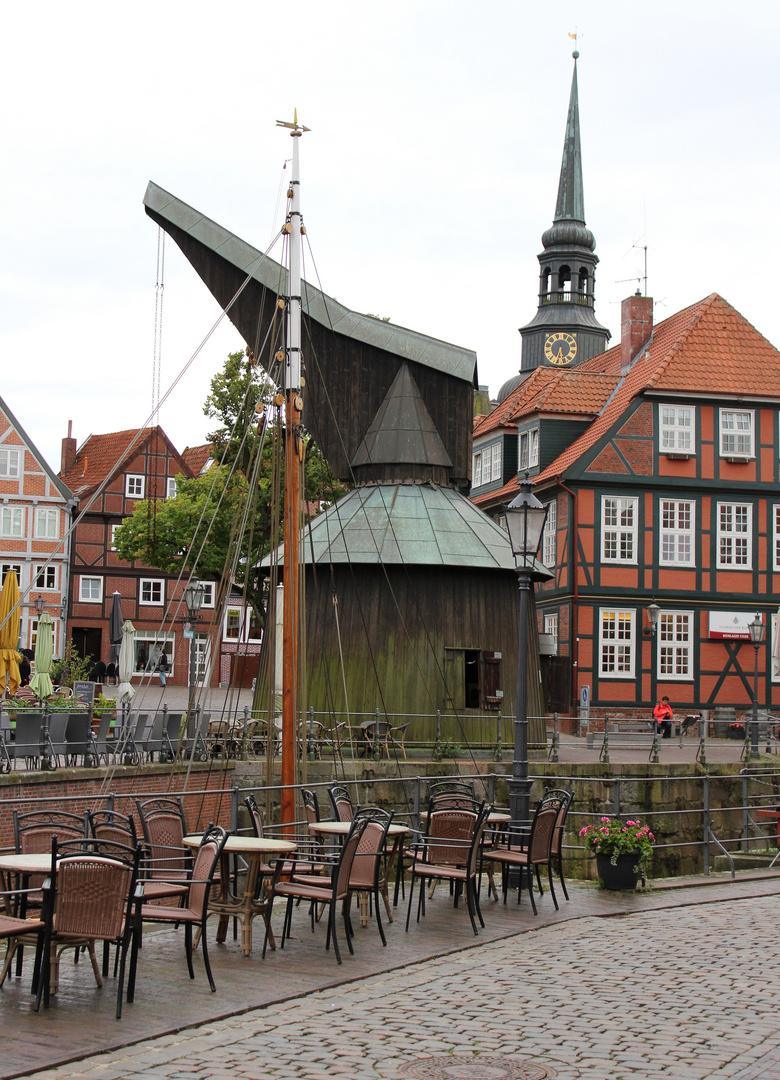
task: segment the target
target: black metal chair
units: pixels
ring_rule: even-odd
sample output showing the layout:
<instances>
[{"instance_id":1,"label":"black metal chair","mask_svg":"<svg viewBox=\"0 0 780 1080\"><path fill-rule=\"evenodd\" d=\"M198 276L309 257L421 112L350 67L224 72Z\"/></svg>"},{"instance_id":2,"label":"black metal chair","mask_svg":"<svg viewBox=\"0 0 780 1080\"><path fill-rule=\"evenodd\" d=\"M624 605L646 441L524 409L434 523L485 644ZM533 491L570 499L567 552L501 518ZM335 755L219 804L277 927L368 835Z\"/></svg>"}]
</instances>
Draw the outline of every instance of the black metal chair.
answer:
<instances>
[{"instance_id":1,"label":"black metal chair","mask_svg":"<svg viewBox=\"0 0 780 1080\"><path fill-rule=\"evenodd\" d=\"M84 766L97 767L98 763L97 751L92 732L91 718L88 712L70 712L68 716L65 736L68 765L78 765L79 758Z\"/></svg>"},{"instance_id":2,"label":"black metal chair","mask_svg":"<svg viewBox=\"0 0 780 1080\"><path fill-rule=\"evenodd\" d=\"M341 821L353 821L355 810L348 789L342 785L333 785L328 791L335 819Z\"/></svg>"},{"instance_id":3,"label":"black metal chair","mask_svg":"<svg viewBox=\"0 0 780 1080\"><path fill-rule=\"evenodd\" d=\"M561 799L561 804L555 826L555 833L552 844L551 855L551 860L557 871L563 890L565 898L568 902L569 898L564 877L562 857L565 825L569 810L573 800L573 793L563 789L544 789L542 798L552 797ZM540 890L541 892L541 884L539 880Z\"/></svg>"},{"instance_id":4,"label":"black metal chair","mask_svg":"<svg viewBox=\"0 0 780 1080\"><path fill-rule=\"evenodd\" d=\"M228 838L228 833L221 827L210 823L204 833L191 870L187 878L187 896L183 906L177 908L143 904L140 910L138 923L133 939L128 985L128 1001L132 1002L134 995L137 959L140 942L140 922L185 924L185 951L190 978L194 980L193 957L193 927L198 927L200 944L207 976L212 993L216 991L208 953L206 926L209 910L209 897L222 851Z\"/></svg>"},{"instance_id":5,"label":"black metal chair","mask_svg":"<svg viewBox=\"0 0 780 1080\"><path fill-rule=\"evenodd\" d=\"M368 893L373 899L373 905L376 912L377 927L384 947L387 943L381 917L380 902L380 884L383 879L382 864L386 854L387 833L394 814L376 806L360 807L355 813L354 822L366 822L354 859L349 879L349 897L346 904L350 904L353 893ZM389 917L392 921L388 896L385 888L382 892L382 899Z\"/></svg>"},{"instance_id":6,"label":"black metal chair","mask_svg":"<svg viewBox=\"0 0 780 1080\"><path fill-rule=\"evenodd\" d=\"M501 864L504 903L507 897L510 867L518 869L518 904L521 900L523 871L527 873L528 890L534 914L538 914L534 896L533 879L534 871L541 892L540 866L547 865L550 889L555 908L559 908L554 888L552 872L552 851L556 833L556 825L562 809L562 799L556 795L548 795L539 802L532 821L530 832L525 831L528 826L510 821L491 849L485 851L485 860Z\"/></svg>"}]
</instances>

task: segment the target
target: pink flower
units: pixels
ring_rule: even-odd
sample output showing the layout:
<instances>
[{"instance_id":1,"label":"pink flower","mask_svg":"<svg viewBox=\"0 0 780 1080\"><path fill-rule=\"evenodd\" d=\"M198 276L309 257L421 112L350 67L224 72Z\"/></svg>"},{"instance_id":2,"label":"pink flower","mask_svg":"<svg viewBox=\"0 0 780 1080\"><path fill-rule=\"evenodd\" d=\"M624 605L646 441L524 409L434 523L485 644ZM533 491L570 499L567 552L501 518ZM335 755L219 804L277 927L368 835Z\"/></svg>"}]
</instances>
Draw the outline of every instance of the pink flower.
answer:
<instances>
[{"instance_id":1,"label":"pink flower","mask_svg":"<svg viewBox=\"0 0 780 1080\"><path fill-rule=\"evenodd\" d=\"M601 819L602 822L609 822L609 817L605 816L604 815Z\"/></svg>"}]
</instances>

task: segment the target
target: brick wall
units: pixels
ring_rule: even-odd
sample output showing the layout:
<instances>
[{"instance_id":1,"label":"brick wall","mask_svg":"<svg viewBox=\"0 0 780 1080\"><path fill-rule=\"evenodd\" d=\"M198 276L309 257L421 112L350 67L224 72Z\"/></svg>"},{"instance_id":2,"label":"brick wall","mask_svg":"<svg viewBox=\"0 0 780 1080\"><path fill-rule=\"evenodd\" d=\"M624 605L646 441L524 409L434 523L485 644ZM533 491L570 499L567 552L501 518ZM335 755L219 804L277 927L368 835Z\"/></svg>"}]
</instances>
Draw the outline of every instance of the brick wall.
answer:
<instances>
[{"instance_id":1,"label":"brick wall","mask_svg":"<svg viewBox=\"0 0 780 1080\"><path fill-rule=\"evenodd\" d=\"M107 808L107 795L113 795L114 810L136 815L135 798L182 795L188 828L198 832L211 821L229 828L233 763L227 768L193 763L188 779L186 766L173 770L168 766L145 765L139 769L121 768L114 771L108 792L104 788L106 769L79 769L59 770L56 775L13 773L0 777L0 849L13 849L13 809L22 813L37 809L58 809L81 814L87 809ZM135 822L141 835L140 822Z\"/></svg>"}]
</instances>

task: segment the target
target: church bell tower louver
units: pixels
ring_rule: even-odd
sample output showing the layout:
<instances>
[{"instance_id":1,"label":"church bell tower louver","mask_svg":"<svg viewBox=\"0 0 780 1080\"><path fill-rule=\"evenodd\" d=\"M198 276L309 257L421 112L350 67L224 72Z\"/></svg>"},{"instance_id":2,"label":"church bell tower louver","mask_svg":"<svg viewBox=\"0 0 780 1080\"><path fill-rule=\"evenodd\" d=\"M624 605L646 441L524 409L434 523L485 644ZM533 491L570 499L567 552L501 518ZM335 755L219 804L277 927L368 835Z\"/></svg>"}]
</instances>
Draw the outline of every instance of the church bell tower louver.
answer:
<instances>
[{"instance_id":1,"label":"church bell tower louver","mask_svg":"<svg viewBox=\"0 0 780 1080\"><path fill-rule=\"evenodd\" d=\"M520 330L522 341L521 372L528 372L542 365L557 368L572 367L604 351L611 334L596 319L594 311L595 268L599 258L594 253L595 237L585 224L578 99L577 64L579 53L574 50L574 65L554 223L542 235L543 252L539 254L540 270L539 305L534 318Z\"/></svg>"}]
</instances>

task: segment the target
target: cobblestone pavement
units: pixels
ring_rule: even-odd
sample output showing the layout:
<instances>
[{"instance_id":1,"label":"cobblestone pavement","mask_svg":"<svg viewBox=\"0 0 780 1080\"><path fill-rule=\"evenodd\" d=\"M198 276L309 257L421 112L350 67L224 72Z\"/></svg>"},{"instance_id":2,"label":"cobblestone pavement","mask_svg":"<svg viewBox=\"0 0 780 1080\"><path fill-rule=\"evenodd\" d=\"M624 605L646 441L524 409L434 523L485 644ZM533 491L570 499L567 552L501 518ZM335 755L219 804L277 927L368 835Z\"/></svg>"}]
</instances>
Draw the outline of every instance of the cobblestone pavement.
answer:
<instances>
[{"instance_id":1,"label":"cobblestone pavement","mask_svg":"<svg viewBox=\"0 0 780 1080\"><path fill-rule=\"evenodd\" d=\"M780 1076L780 1029L775 976L780 960L776 896L770 895L600 918L589 917L549 926L260 1009L33 1075L39 1078L77 1077L86 1080L134 1080L304 1078L311 1080L392 1080L403 1077L554 1077L560 1080L620 1080L663 1077L685 1080L716 1077L731 1080L777 1080Z\"/></svg>"}]
</instances>

